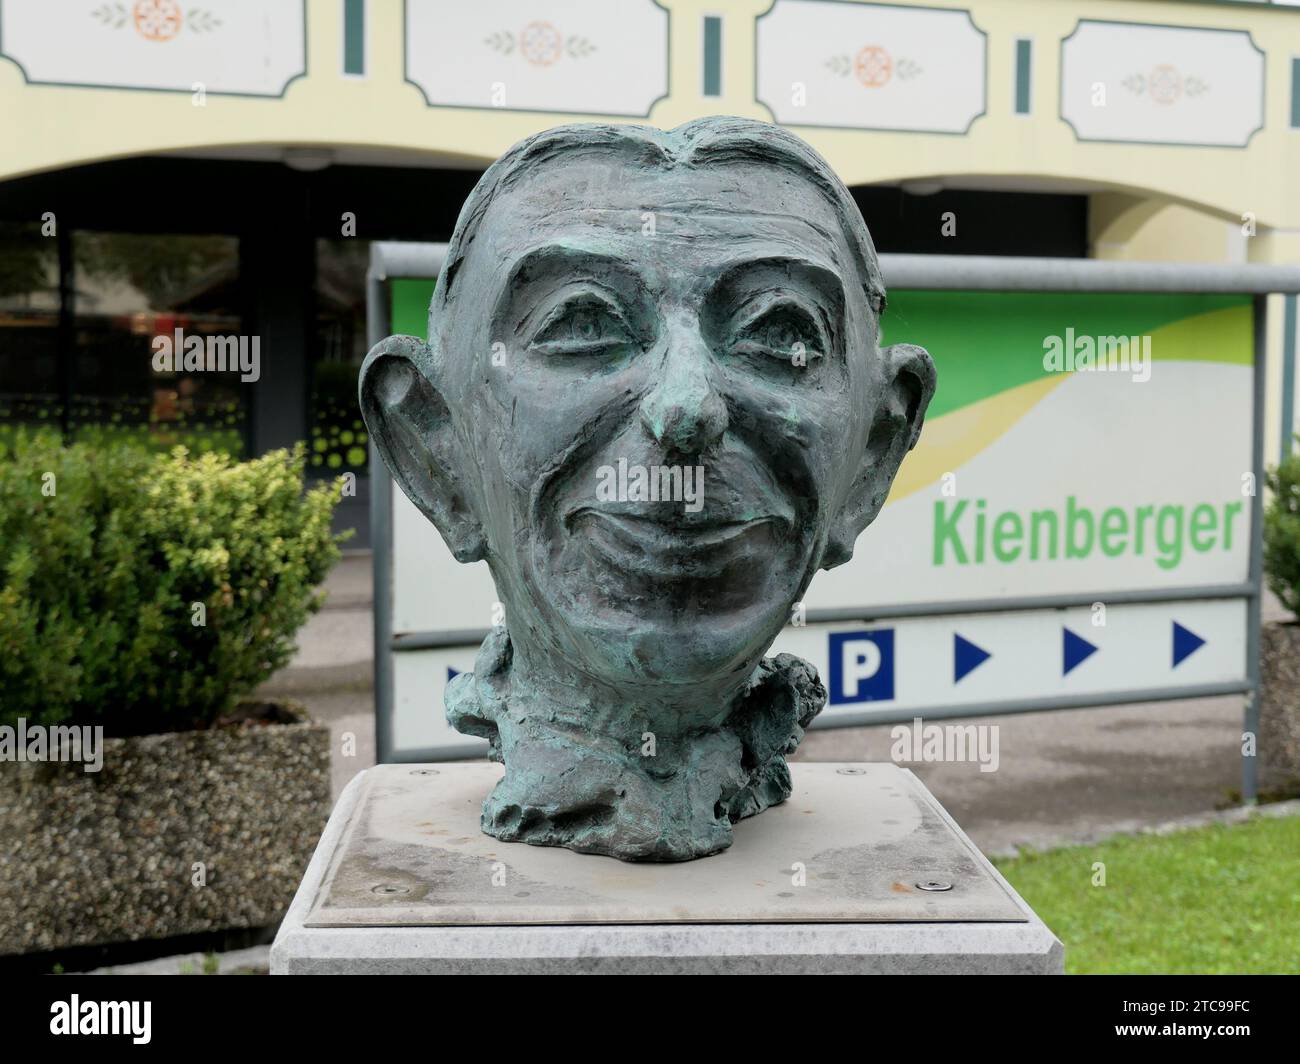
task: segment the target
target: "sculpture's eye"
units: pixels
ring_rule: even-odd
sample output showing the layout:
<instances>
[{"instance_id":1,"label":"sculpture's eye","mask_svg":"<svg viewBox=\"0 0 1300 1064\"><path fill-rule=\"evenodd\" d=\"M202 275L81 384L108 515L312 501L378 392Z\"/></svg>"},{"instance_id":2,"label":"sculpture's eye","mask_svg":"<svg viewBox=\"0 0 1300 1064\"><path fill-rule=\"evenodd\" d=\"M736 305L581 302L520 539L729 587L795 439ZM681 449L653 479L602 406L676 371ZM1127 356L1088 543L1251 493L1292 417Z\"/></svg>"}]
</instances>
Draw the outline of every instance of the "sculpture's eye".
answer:
<instances>
[{"instance_id":1,"label":"sculpture's eye","mask_svg":"<svg viewBox=\"0 0 1300 1064\"><path fill-rule=\"evenodd\" d=\"M763 355L799 366L822 356L826 347L824 336L814 317L802 307L792 303L781 303L759 313L739 329L732 347L734 353Z\"/></svg>"},{"instance_id":2,"label":"sculpture's eye","mask_svg":"<svg viewBox=\"0 0 1300 1064\"><path fill-rule=\"evenodd\" d=\"M604 299L591 295L585 295L562 304L548 316L530 345L531 349L547 354L595 354L626 346L634 342L633 332L619 311Z\"/></svg>"}]
</instances>

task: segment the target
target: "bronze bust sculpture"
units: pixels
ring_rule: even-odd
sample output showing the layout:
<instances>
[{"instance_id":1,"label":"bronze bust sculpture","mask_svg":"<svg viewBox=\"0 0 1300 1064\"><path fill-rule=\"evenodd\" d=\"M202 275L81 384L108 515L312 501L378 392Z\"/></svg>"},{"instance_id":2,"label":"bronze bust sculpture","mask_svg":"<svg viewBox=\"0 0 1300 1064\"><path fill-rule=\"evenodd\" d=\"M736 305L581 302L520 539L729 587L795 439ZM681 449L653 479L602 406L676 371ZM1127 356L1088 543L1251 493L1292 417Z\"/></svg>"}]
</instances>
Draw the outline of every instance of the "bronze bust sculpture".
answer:
<instances>
[{"instance_id":1,"label":"bronze bust sculpture","mask_svg":"<svg viewBox=\"0 0 1300 1064\"><path fill-rule=\"evenodd\" d=\"M871 237L849 193L817 152L783 128L719 116L666 131L634 126L567 125L529 137L488 169L464 205L429 310L429 342L394 336L376 346L363 367L360 390L366 424L394 478L463 563L486 558L507 613L479 651L475 672L456 677L445 694L449 720L462 732L487 737L506 774L483 805L482 829L497 837L640 860L684 860L728 847L734 822L787 798L791 785L786 761L825 699L814 669L791 655L763 658L817 571L847 562L859 534L878 514L905 453L915 444L936 379L928 353L913 345L878 346L885 293Z\"/></svg>"}]
</instances>

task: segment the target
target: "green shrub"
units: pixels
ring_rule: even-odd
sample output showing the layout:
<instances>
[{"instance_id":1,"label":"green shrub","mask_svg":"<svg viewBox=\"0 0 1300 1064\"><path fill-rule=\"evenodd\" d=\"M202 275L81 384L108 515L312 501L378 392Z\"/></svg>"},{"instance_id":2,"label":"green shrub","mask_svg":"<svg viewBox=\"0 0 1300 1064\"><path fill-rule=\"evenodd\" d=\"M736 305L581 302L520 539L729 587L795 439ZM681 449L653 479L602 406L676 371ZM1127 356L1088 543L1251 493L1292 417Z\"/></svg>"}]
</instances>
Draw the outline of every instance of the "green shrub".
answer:
<instances>
[{"instance_id":1,"label":"green shrub","mask_svg":"<svg viewBox=\"0 0 1300 1064\"><path fill-rule=\"evenodd\" d=\"M1279 465L1268 473L1268 485L1271 495L1264 512L1263 533L1263 564L1269 587L1289 611L1300 618L1300 450L1295 450L1285 457Z\"/></svg>"},{"instance_id":2,"label":"green shrub","mask_svg":"<svg viewBox=\"0 0 1300 1064\"><path fill-rule=\"evenodd\" d=\"M331 514L342 492L339 482L303 492L304 450L278 451L242 464L218 453L192 457L182 448L157 456L135 448L63 447L50 435L18 436L0 458L0 722L102 724L110 736L205 728L291 658L295 633L324 597L317 587L337 560L339 539L330 533Z\"/></svg>"}]
</instances>

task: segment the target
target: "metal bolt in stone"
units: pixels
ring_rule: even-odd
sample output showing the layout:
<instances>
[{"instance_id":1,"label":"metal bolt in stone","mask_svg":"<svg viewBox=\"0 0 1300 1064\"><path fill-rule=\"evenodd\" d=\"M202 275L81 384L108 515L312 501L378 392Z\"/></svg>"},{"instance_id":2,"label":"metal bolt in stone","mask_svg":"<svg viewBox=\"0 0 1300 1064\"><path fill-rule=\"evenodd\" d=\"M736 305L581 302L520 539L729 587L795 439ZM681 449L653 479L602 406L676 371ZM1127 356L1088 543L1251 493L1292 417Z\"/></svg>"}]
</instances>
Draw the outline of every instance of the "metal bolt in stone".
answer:
<instances>
[{"instance_id":1,"label":"metal bolt in stone","mask_svg":"<svg viewBox=\"0 0 1300 1064\"><path fill-rule=\"evenodd\" d=\"M391 884L380 884L371 888L371 892L380 895L401 895L410 893L410 888Z\"/></svg>"},{"instance_id":2,"label":"metal bolt in stone","mask_svg":"<svg viewBox=\"0 0 1300 1064\"><path fill-rule=\"evenodd\" d=\"M866 769L861 767L850 766L848 767L842 767L836 770L837 774L846 775L866 775Z\"/></svg>"},{"instance_id":3,"label":"metal bolt in stone","mask_svg":"<svg viewBox=\"0 0 1300 1064\"><path fill-rule=\"evenodd\" d=\"M411 770L410 775L437 775L439 770L428 768Z\"/></svg>"},{"instance_id":4,"label":"metal bolt in stone","mask_svg":"<svg viewBox=\"0 0 1300 1064\"><path fill-rule=\"evenodd\" d=\"M952 890L952 883L940 880L928 880L926 881L919 881L914 885L920 890L932 892L942 892Z\"/></svg>"}]
</instances>

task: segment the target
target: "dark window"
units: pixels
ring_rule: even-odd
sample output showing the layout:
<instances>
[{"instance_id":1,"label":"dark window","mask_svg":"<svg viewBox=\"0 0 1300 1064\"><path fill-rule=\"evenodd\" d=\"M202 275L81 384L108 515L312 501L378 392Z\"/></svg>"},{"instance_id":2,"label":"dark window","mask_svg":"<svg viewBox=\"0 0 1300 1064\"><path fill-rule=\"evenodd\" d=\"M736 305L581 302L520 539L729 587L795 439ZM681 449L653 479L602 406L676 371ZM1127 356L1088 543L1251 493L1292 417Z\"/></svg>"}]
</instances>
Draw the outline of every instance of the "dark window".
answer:
<instances>
[{"instance_id":1,"label":"dark window","mask_svg":"<svg viewBox=\"0 0 1300 1064\"><path fill-rule=\"evenodd\" d=\"M242 380L237 352L242 350L247 364L260 373L261 346L244 333L238 305L238 244L232 237L75 232L72 237L74 326L70 369L68 427L72 438L111 441L132 439L162 450L181 443L196 451L219 450L238 455L244 451L251 381ZM202 368L188 372L184 367L186 342L203 343ZM172 353L179 339L182 345L179 362L168 359L161 369L156 355ZM228 368L215 369L220 354Z\"/></svg>"},{"instance_id":2,"label":"dark window","mask_svg":"<svg viewBox=\"0 0 1300 1064\"><path fill-rule=\"evenodd\" d=\"M950 189L937 182L934 194L913 194L901 187L861 186L850 189L867 223L878 252L893 253L1004 255L1058 257L1086 257L1088 252L1088 198L1083 195Z\"/></svg>"},{"instance_id":3,"label":"dark window","mask_svg":"<svg viewBox=\"0 0 1300 1064\"><path fill-rule=\"evenodd\" d=\"M58 369L60 303L58 242L54 235L43 235L39 224L0 223L0 443L20 425L62 427L63 398Z\"/></svg>"},{"instance_id":4,"label":"dark window","mask_svg":"<svg viewBox=\"0 0 1300 1064\"><path fill-rule=\"evenodd\" d=\"M316 474L333 475L348 471L365 473L368 459L367 438L357 402L357 375L367 351L365 283L370 242L354 238L316 241L316 277L315 286L316 320L309 413L309 469Z\"/></svg>"}]
</instances>

